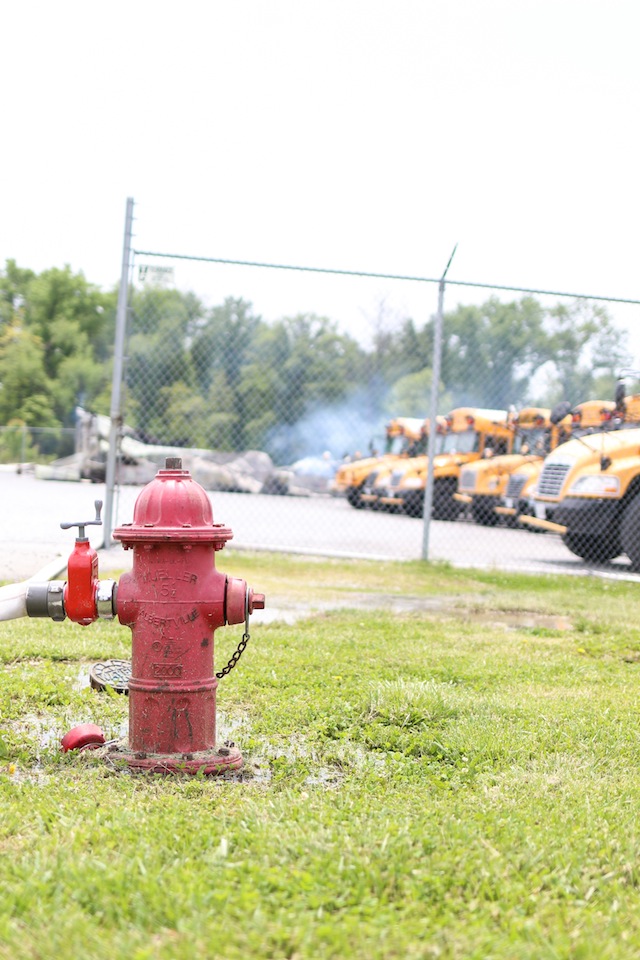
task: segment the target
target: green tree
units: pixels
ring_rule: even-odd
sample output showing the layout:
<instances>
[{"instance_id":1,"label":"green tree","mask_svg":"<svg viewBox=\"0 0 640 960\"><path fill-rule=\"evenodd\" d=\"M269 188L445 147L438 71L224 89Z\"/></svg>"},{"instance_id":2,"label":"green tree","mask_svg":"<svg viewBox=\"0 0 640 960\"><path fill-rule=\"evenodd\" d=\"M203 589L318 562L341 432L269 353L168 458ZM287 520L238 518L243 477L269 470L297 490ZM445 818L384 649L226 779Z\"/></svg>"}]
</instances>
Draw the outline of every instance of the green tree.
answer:
<instances>
[{"instance_id":1,"label":"green tree","mask_svg":"<svg viewBox=\"0 0 640 960\"><path fill-rule=\"evenodd\" d=\"M347 384L351 381L358 364L359 348L351 338L338 332L335 322L312 314L301 314L281 321L286 333L289 346L289 353L282 370L282 386L284 390L282 409L283 418L298 419L311 403L333 402L345 396Z\"/></svg>"},{"instance_id":2,"label":"green tree","mask_svg":"<svg viewBox=\"0 0 640 960\"><path fill-rule=\"evenodd\" d=\"M493 297L481 306L461 306L444 317L443 331L442 380L451 392L455 405L469 405L503 409L512 404L521 404L525 400L533 372L550 358L550 346L544 323L545 315L542 307L533 297L525 297L516 302L504 303Z\"/></svg>"},{"instance_id":3,"label":"green tree","mask_svg":"<svg viewBox=\"0 0 640 960\"><path fill-rule=\"evenodd\" d=\"M54 402L51 389L52 385L45 369L44 347L40 339L23 326L17 317L15 322L5 330L0 339L0 424L5 424L16 418L27 425L38 426L51 426L58 422L54 410Z\"/></svg>"},{"instance_id":4,"label":"green tree","mask_svg":"<svg viewBox=\"0 0 640 960\"><path fill-rule=\"evenodd\" d=\"M251 302L229 297L221 305L210 310L205 320L193 339L191 352L199 386L206 394L217 372L222 371L229 386L233 390L237 389L241 376L241 371L250 354L253 341L262 323L261 319L253 313Z\"/></svg>"},{"instance_id":5,"label":"green tree","mask_svg":"<svg viewBox=\"0 0 640 960\"><path fill-rule=\"evenodd\" d=\"M14 259L7 259L4 271L0 271L0 322L2 326L12 323L16 314L22 310L28 294L29 285L36 275L33 271L27 269L19 268Z\"/></svg>"},{"instance_id":6,"label":"green tree","mask_svg":"<svg viewBox=\"0 0 640 960\"><path fill-rule=\"evenodd\" d=\"M349 336L339 333L336 324L329 319L311 314L302 314L276 322L262 344L261 357L266 365L277 372L277 379L271 382L273 393L270 413L272 425L265 440L265 448L280 462L291 461L300 455L299 443L305 439L303 434L291 432L291 426L303 423L307 417L317 422L318 411L335 412L362 380L364 353L359 345ZM306 438L306 444L313 437L309 434Z\"/></svg>"},{"instance_id":7,"label":"green tree","mask_svg":"<svg viewBox=\"0 0 640 960\"><path fill-rule=\"evenodd\" d=\"M576 300L568 304L559 304L549 311L547 322L550 360L547 381L548 397L555 400L563 398L577 403L590 398L602 399L613 398L616 379L623 367L629 365L629 359L626 334L615 328L605 308L586 300Z\"/></svg>"},{"instance_id":8,"label":"green tree","mask_svg":"<svg viewBox=\"0 0 640 960\"><path fill-rule=\"evenodd\" d=\"M32 363L35 349L47 380L43 395L49 399L56 418L61 424L73 425L77 404L93 407L95 398L104 388L108 373L107 361L112 351L115 293L106 294L87 282L82 274L73 274L69 268L47 270L39 275L17 267L14 261L7 261L6 271L0 276L2 315L6 330L10 325L12 332L5 344L5 357L15 357L24 351L26 357L18 359L18 367ZM7 401L19 405L20 397L14 397ZM22 337L16 337L16 331L23 331ZM11 377L5 376L5 384Z\"/></svg>"},{"instance_id":9,"label":"green tree","mask_svg":"<svg viewBox=\"0 0 640 960\"><path fill-rule=\"evenodd\" d=\"M203 309L199 300L191 293L152 288L134 293L130 314L130 334L127 352L128 356L126 377L129 401L126 418L144 437L161 443L194 445L192 441L193 428L185 433L184 420L174 428L171 419L172 399L179 395L183 405L185 390L197 398L196 380L189 343L203 321Z\"/></svg>"},{"instance_id":10,"label":"green tree","mask_svg":"<svg viewBox=\"0 0 640 960\"><path fill-rule=\"evenodd\" d=\"M206 423L207 415L207 406L205 398L186 385L181 379L161 389L155 418L149 422L149 429L152 434L163 438L163 442L178 446L209 447L209 441Z\"/></svg>"},{"instance_id":11,"label":"green tree","mask_svg":"<svg viewBox=\"0 0 640 960\"><path fill-rule=\"evenodd\" d=\"M248 301L229 297L221 305L210 310L192 340L190 354L198 387L203 396L208 396L214 410L207 420L213 436L223 444L222 449L242 449L248 446L247 424L252 414L243 385L246 368L251 365L255 352L255 341L263 324L261 319L253 313L252 306Z\"/></svg>"},{"instance_id":12,"label":"green tree","mask_svg":"<svg viewBox=\"0 0 640 960\"><path fill-rule=\"evenodd\" d=\"M494 296L480 306L461 306L444 316L441 377L453 405L469 405L504 409L510 406L564 397L576 400L589 396L596 379L605 375L612 381L625 357L624 336L613 325L604 308L582 301L546 309L533 297L527 296L517 301L502 303ZM405 326L398 339L399 356L409 350L420 363L423 376L431 370L434 318L421 330L412 330L410 325Z\"/></svg>"},{"instance_id":13,"label":"green tree","mask_svg":"<svg viewBox=\"0 0 640 960\"><path fill-rule=\"evenodd\" d=\"M85 279L82 273L74 274L67 265L64 269L52 268L34 277L28 284L25 317L27 325L41 340L45 347L45 366L50 377L55 378L63 359L88 348L88 353L96 363L104 362L112 353L116 299L116 291L106 294Z\"/></svg>"},{"instance_id":14,"label":"green tree","mask_svg":"<svg viewBox=\"0 0 640 960\"><path fill-rule=\"evenodd\" d=\"M415 373L409 374L399 379L394 385L389 395L387 403L387 413L389 417L400 415L424 419L429 415L431 404L432 371L428 366ZM444 390L444 386L441 381L439 393L440 409L449 410L453 406L451 395Z\"/></svg>"},{"instance_id":15,"label":"green tree","mask_svg":"<svg viewBox=\"0 0 640 960\"><path fill-rule=\"evenodd\" d=\"M361 372L358 378L358 406L366 420L372 424L382 422L389 413L389 405L394 402L390 394L396 382L432 366L432 347L431 328L427 326L419 329L413 319L401 316L393 311L383 299L378 304L376 316L369 319L372 331L371 347L366 351ZM391 415L397 414L397 410L393 409Z\"/></svg>"}]
</instances>

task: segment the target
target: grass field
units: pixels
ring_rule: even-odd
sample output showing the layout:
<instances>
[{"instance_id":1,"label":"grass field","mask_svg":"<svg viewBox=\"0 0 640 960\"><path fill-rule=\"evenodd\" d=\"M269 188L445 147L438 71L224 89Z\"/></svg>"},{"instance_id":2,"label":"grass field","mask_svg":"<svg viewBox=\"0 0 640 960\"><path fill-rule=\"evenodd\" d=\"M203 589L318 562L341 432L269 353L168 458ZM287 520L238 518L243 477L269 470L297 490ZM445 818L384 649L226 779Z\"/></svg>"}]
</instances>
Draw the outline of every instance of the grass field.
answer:
<instances>
[{"instance_id":1,"label":"grass field","mask_svg":"<svg viewBox=\"0 0 640 960\"><path fill-rule=\"evenodd\" d=\"M592 958L617 960L640 957L640 726L638 702L640 659L640 585L592 578L510 576L415 563L333 562L228 552L217 565L267 594L267 604L295 622L252 620L252 637L241 663L218 687L220 738L232 737L245 754L245 771L229 778L162 777L118 772L98 753L61 754L58 740L74 723L98 722L108 737L122 736L127 717L127 698L92 691L85 685L89 666L98 659L130 656L130 632L105 621L87 627L22 619L0 624L0 958L146 958L286 958L300 960L400 958ZM243 628L226 628L216 633L216 665L226 663Z\"/></svg>"}]
</instances>

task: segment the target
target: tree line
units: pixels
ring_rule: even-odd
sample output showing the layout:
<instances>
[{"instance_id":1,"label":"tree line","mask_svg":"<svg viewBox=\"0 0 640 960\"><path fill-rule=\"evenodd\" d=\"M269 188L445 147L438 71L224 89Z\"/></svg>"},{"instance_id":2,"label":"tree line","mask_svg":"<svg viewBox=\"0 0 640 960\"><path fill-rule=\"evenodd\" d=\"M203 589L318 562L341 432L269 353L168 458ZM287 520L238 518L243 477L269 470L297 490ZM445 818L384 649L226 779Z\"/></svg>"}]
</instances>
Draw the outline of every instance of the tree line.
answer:
<instances>
[{"instance_id":1,"label":"tree line","mask_svg":"<svg viewBox=\"0 0 640 960\"><path fill-rule=\"evenodd\" d=\"M266 323L246 300L231 297L211 308L192 292L147 287L131 291L123 393L125 422L142 438L155 442L220 450L264 449L281 463L300 455L305 423L342 422L348 433L350 416L368 429L392 415L426 416L429 408L435 318L420 325L408 316L393 326L378 322L371 344L365 346L340 329L332 319L307 313ZM549 406L558 400L613 396L615 376L627 362L625 339L602 307L584 300L545 308L534 297L526 296L505 304L493 296L480 306L460 306L444 315L441 375L441 413L461 404L502 409L532 403ZM67 267L34 272L8 260L0 275L0 425L59 428L74 426L77 406L101 414L109 414L117 290L104 291ZM311 436L324 448L328 438Z\"/></svg>"}]
</instances>

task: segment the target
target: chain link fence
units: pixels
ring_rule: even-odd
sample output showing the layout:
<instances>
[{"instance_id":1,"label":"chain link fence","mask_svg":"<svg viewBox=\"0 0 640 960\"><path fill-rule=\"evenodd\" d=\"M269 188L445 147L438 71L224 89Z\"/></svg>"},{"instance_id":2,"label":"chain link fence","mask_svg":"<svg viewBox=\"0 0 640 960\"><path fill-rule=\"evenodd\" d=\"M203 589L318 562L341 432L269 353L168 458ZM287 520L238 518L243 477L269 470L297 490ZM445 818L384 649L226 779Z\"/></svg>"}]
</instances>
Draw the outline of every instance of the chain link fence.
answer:
<instances>
[{"instance_id":1,"label":"chain link fence","mask_svg":"<svg viewBox=\"0 0 640 960\"><path fill-rule=\"evenodd\" d=\"M584 569L584 563L640 567L640 404L636 404L634 375L618 379L630 356L601 304L577 300L564 304L526 294L507 303L490 294L484 304L457 307L444 315L437 419L433 429L429 418L437 318L435 287L428 288L433 310L417 317L374 318L367 343L347 334L323 314L303 313L265 321L243 297L217 296L216 268L203 263L188 293L174 287L171 261L158 259L153 266L135 259L128 309L117 466L117 509L113 525L130 520L140 484L149 481L168 456L179 455L196 480L211 492L215 519L231 525L239 546L346 556L444 560L454 564L536 570ZM430 491L431 518L423 519L425 491ZM101 479L93 458L94 479Z\"/></svg>"}]
</instances>

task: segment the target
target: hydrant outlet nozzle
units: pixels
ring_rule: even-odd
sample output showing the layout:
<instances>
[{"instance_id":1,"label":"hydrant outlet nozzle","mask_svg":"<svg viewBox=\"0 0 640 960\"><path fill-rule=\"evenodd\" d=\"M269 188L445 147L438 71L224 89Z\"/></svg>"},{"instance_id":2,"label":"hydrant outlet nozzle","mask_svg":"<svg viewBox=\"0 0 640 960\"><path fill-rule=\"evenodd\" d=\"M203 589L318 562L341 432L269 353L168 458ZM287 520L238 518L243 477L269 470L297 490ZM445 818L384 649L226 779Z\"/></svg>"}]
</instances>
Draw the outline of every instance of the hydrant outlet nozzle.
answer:
<instances>
[{"instance_id":1,"label":"hydrant outlet nozzle","mask_svg":"<svg viewBox=\"0 0 640 960\"><path fill-rule=\"evenodd\" d=\"M239 624L247 621L249 615L256 609L264 609L265 603L265 595L254 592L243 579L228 576L226 581L225 612L225 623L230 624Z\"/></svg>"},{"instance_id":2,"label":"hydrant outlet nozzle","mask_svg":"<svg viewBox=\"0 0 640 960\"><path fill-rule=\"evenodd\" d=\"M100 580L97 582L96 597L96 610L98 618L105 619L114 619L116 614L117 594L118 585L116 581L112 580Z\"/></svg>"}]
</instances>

